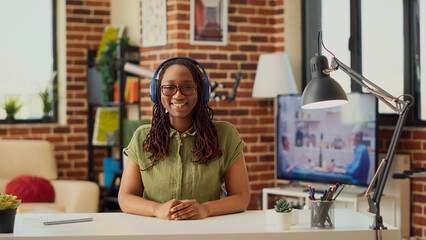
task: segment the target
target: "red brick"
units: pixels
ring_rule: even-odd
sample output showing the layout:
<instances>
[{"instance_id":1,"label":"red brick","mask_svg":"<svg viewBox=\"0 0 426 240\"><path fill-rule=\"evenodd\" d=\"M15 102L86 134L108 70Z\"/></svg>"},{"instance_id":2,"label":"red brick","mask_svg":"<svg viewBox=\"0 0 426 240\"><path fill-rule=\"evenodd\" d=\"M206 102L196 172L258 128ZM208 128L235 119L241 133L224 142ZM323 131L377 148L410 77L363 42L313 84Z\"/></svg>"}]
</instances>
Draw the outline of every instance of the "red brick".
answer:
<instances>
[{"instance_id":1,"label":"red brick","mask_svg":"<svg viewBox=\"0 0 426 240\"><path fill-rule=\"evenodd\" d=\"M45 133L50 133L50 129L48 128L33 128L35 129L31 129L31 133L36 134L43 134L41 133L47 134Z\"/></svg>"},{"instance_id":2,"label":"red brick","mask_svg":"<svg viewBox=\"0 0 426 240\"><path fill-rule=\"evenodd\" d=\"M9 134L12 135L24 135L29 133L29 130L27 129L10 129Z\"/></svg>"}]
</instances>

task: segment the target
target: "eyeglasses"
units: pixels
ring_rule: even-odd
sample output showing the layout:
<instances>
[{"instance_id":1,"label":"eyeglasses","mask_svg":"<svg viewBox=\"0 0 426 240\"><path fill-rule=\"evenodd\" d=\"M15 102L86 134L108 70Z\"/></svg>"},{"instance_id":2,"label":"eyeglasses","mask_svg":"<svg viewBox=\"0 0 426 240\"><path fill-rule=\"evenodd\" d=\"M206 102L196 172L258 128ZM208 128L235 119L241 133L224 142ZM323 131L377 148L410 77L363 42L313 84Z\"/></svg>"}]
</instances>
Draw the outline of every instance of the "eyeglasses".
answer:
<instances>
[{"instance_id":1,"label":"eyeglasses","mask_svg":"<svg viewBox=\"0 0 426 240\"><path fill-rule=\"evenodd\" d=\"M191 96L195 94L196 86L194 85L185 85L181 86L171 85L164 85L162 86L161 87L162 93L166 96L172 96L176 94L178 90L179 89L182 95L187 96Z\"/></svg>"}]
</instances>

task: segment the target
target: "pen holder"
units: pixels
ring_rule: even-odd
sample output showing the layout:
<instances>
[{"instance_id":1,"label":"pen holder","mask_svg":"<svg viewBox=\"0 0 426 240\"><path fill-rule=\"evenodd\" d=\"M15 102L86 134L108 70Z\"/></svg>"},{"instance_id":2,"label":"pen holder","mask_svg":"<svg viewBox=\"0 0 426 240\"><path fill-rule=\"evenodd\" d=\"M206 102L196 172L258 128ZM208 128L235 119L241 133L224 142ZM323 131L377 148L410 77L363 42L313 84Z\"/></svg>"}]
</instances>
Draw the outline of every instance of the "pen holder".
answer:
<instances>
[{"instance_id":1,"label":"pen holder","mask_svg":"<svg viewBox=\"0 0 426 240\"><path fill-rule=\"evenodd\" d=\"M311 228L332 229L334 228L335 219L334 216L334 201L316 201L312 200L311 203Z\"/></svg>"}]
</instances>

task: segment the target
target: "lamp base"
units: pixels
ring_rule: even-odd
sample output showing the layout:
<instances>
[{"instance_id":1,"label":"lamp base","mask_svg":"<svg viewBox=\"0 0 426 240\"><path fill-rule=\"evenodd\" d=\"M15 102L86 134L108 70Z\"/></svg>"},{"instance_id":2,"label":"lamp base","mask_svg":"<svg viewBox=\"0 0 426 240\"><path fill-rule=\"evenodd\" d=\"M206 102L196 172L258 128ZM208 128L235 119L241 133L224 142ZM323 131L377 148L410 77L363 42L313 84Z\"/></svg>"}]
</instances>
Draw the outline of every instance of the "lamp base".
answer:
<instances>
[{"instance_id":1,"label":"lamp base","mask_svg":"<svg viewBox=\"0 0 426 240\"><path fill-rule=\"evenodd\" d=\"M374 221L372 226L370 226L370 229L377 230L384 230L388 228L383 225L383 220L382 216L378 215L375 215L374 217Z\"/></svg>"}]
</instances>

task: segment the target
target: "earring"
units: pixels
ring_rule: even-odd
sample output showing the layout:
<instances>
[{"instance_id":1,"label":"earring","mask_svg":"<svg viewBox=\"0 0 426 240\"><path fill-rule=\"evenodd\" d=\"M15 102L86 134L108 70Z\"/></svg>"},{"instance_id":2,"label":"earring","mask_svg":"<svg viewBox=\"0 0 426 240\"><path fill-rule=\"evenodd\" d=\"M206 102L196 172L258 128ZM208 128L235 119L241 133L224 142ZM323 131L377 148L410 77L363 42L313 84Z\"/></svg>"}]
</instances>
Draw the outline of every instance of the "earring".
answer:
<instances>
[{"instance_id":1,"label":"earring","mask_svg":"<svg viewBox=\"0 0 426 240\"><path fill-rule=\"evenodd\" d=\"M166 115L168 112L168 110L166 108L165 111Z\"/></svg>"}]
</instances>

